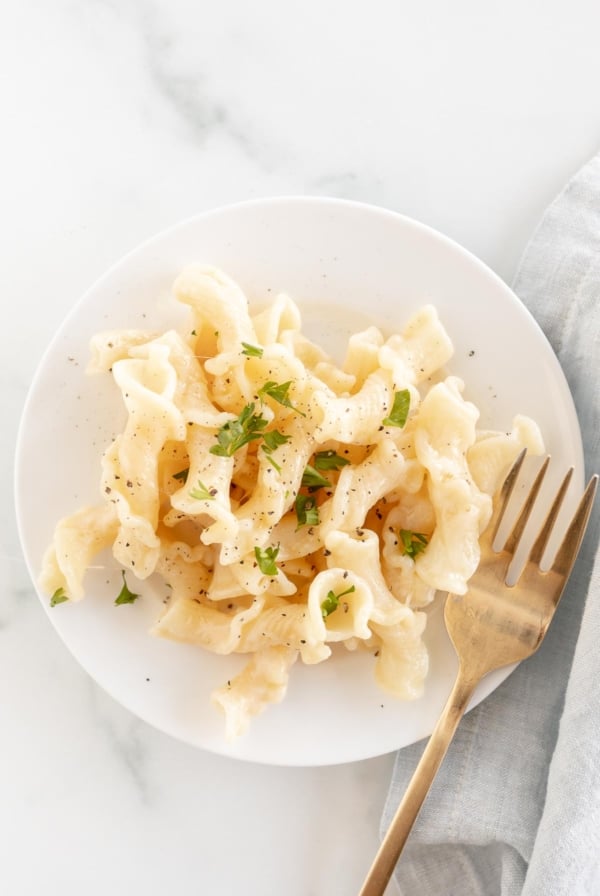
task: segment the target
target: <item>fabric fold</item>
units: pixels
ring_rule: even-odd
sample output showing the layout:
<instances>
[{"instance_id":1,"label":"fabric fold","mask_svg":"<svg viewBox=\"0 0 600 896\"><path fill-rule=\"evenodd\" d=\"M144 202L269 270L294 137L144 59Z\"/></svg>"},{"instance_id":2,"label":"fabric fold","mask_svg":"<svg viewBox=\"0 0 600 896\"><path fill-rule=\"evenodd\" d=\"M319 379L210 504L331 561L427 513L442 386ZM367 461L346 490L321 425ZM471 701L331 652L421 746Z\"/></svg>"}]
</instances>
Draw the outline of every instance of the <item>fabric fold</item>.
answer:
<instances>
[{"instance_id":1,"label":"fabric fold","mask_svg":"<svg viewBox=\"0 0 600 896\"><path fill-rule=\"evenodd\" d=\"M600 573L596 557L600 527L600 504L597 500L579 558L544 643L537 654L517 668L497 690L463 719L396 869L395 878L402 895L438 893L450 896L596 896L600 891L600 599ZM513 288L540 325L558 357L570 387L581 426L587 474L600 470L600 153L569 182L544 215L522 257ZM386 830L425 745L421 742L401 750L396 757L392 779L382 818L382 832Z\"/></svg>"}]
</instances>

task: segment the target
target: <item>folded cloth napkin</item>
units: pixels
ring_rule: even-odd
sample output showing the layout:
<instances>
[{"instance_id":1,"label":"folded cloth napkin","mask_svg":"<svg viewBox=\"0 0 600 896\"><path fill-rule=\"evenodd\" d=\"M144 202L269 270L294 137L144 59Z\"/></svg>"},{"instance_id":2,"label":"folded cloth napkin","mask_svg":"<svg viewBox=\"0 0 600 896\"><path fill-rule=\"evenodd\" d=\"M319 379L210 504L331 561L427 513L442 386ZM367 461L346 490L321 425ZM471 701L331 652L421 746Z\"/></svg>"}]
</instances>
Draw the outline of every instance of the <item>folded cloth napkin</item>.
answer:
<instances>
[{"instance_id":1,"label":"folded cloth napkin","mask_svg":"<svg viewBox=\"0 0 600 896\"><path fill-rule=\"evenodd\" d=\"M396 868L395 878L402 896L588 896L600 895L600 556L598 552L600 503L597 499L582 549L554 620L538 653L518 667L490 697L464 717ZM544 215L525 252L513 287L541 326L557 354L571 388L582 429L588 475L600 468L600 153L571 180ZM386 830L422 752L423 742L399 751L382 819L382 831Z\"/></svg>"}]
</instances>

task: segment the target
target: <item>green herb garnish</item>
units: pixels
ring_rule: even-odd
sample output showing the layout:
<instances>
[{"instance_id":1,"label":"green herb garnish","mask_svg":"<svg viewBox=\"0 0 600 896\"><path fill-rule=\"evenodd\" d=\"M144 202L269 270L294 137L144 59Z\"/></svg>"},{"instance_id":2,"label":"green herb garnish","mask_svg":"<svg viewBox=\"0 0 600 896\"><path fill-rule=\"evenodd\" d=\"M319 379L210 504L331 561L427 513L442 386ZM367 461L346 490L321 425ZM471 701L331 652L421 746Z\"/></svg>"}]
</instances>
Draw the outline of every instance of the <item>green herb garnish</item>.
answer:
<instances>
[{"instance_id":1,"label":"green herb garnish","mask_svg":"<svg viewBox=\"0 0 600 896\"><path fill-rule=\"evenodd\" d=\"M259 547L255 547L254 551L257 562L260 569L263 574L269 576L274 576L278 574L278 569L275 563L276 558L279 552L279 545L276 547L269 547L262 549Z\"/></svg>"},{"instance_id":2,"label":"green herb garnish","mask_svg":"<svg viewBox=\"0 0 600 896\"><path fill-rule=\"evenodd\" d=\"M189 491L190 497L200 500L214 500L218 490L215 488L208 489L199 478L197 486Z\"/></svg>"},{"instance_id":3,"label":"green herb garnish","mask_svg":"<svg viewBox=\"0 0 600 896\"><path fill-rule=\"evenodd\" d=\"M262 446L263 451L268 455L271 464L280 474L281 470L280 465L273 459L272 454L278 447L286 443L292 437L289 435L285 435L276 430L264 432L263 437L264 444Z\"/></svg>"},{"instance_id":4,"label":"green herb garnish","mask_svg":"<svg viewBox=\"0 0 600 896\"><path fill-rule=\"evenodd\" d=\"M325 618L337 609L341 598L346 595L355 591L355 586L353 585L347 589L336 595L331 589L327 594L326 598L321 604L321 611L324 619Z\"/></svg>"},{"instance_id":5,"label":"green herb garnish","mask_svg":"<svg viewBox=\"0 0 600 896\"><path fill-rule=\"evenodd\" d=\"M277 473L281 474L282 469L280 464L273 459L272 453L263 447L263 449L268 456L270 465L277 471Z\"/></svg>"},{"instance_id":6,"label":"green herb garnish","mask_svg":"<svg viewBox=\"0 0 600 896\"><path fill-rule=\"evenodd\" d=\"M329 480L324 477L311 465L306 465L301 482L301 486L310 488L308 490L315 491L324 487L330 487L331 484Z\"/></svg>"},{"instance_id":7,"label":"green herb garnish","mask_svg":"<svg viewBox=\"0 0 600 896\"><path fill-rule=\"evenodd\" d=\"M187 481L188 474L189 472L189 468L185 468L174 474L173 473L173 478L184 483Z\"/></svg>"},{"instance_id":8,"label":"green herb garnish","mask_svg":"<svg viewBox=\"0 0 600 896\"><path fill-rule=\"evenodd\" d=\"M306 415L293 405L289 397L289 391L292 381L288 381L284 383L279 384L274 381L267 381L258 391L258 396L262 401L268 396L278 403L293 410L302 416Z\"/></svg>"},{"instance_id":9,"label":"green herb garnish","mask_svg":"<svg viewBox=\"0 0 600 896\"><path fill-rule=\"evenodd\" d=\"M264 444L263 449L266 453L270 453L280 446L288 442L291 436L280 433L277 429L263 433L263 438Z\"/></svg>"},{"instance_id":10,"label":"green herb garnish","mask_svg":"<svg viewBox=\"0 0 600 896\"><path fill-rule=\"evenodd\" d=\"M123 586L119 594L115 600L115 605L130 604L134 602L141 595L131 592L127 585L124 569L122 570Z\"/></svg>"},{"instance_id":11,"label":"green herb garnish","mask_svg":"<svg viewBox=\"0 0 600 896\"><path fill-rule=\"evenodd\" d=\"M245 342L242 342L243 349L242 354L248 357L253 357L262 358L264 352L263 348L252 345Z\"/></svg>"},{"instance_id":12,"label":"green herb garnish","mask_svg":"<svg viewBox=\"0 0 600 896\"><path fill-rule=\"evenodd\" d=\"M406 423L410 407L410 392L407 388L395 393L393 405L389 415L382 420L383 426L393 426L402 428Z\"/></svg>"},{"instance_id":13,"label":"green herb garnish","mask_svg":"<svg viewBox=\"0 0 600 896\"><path fill-rule=\"evenodd\" d=\"M210 448L210 453L221 456L231 456L245 444L260 438L269 421L260 415L254 413L255 407L253 402L244 407L238 418L226 422L219 430L217 434L217 444Z\"/></svg>"},{"instance_id":14,"label":"green herb garnish","mask_svg":"<svg viewBox=\"0 0 600 896\"><path fill-rule=\"evenodd\" d=\"M424 533L419 533L404 529L400 529L399 532L402 548L402 553L412 558L416 557L420 553L424 551L428 544L428 538Z\"/></svg>"},{"instance_id":15,"label":"green herb garnish","mask_svg":"<svg viewBox=\"0 0 600 896\"><path fill-rule=\"evenodd\" d=\"M59 604L68 601L69 599L63 587L59 587L53 594L50 600L50 607L54 607Z\"/></svg>"},{"instance_id":16,"label":"green herb garnish","mask_svg":"<svg viewBox=\"0 0 600 896\"><path fill-rule=\"evenodd\" d=\"M332 450L326 450L315 453L314 458L314 468L318 470L338 470L342 467L347 465L351 462L347 459L342 457Z\"/></svg>"},{"instance_id":17,"label":"green herb garnish","mask_svg":"<svg viewBox=\"0 0 600 896\"><path fill-rule=\"evenodd\" d=\"M298 522L297 530L305 525L311 526L318 525L320 521L318 507L315 498L310 495L306 495L298 494L295 501L295 510Z\"/></svg>"}]
</instances>

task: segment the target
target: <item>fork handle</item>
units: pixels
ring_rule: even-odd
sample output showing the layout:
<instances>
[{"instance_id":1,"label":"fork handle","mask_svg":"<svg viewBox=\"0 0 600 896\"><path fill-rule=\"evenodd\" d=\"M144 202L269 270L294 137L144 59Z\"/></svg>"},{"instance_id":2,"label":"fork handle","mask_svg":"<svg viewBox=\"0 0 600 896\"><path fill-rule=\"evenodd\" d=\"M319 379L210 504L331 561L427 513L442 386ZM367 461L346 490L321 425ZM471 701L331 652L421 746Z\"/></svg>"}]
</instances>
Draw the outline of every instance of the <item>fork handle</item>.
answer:
<instances>
[{"instance_id":1,"label":"fork handle","mask_svg":"<svg viewBox=\"0 0 600 896\"><path fill-rule=\"evenodd\" d=\"M358 896L383 896L406 841L454 735L478 680L466 677L461 667L446 704L416 768L408 787L376 855L371 867Z\"/></svg>"}]
</instances>

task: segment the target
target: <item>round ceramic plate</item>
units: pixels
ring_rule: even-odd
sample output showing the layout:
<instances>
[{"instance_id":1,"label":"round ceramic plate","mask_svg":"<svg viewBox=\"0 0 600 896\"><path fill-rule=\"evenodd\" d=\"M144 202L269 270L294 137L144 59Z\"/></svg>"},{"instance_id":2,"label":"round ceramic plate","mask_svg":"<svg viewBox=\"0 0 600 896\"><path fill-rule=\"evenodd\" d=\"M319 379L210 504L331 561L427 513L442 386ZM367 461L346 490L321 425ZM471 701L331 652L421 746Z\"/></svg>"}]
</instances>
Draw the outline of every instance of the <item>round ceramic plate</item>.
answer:
<instances>
[{"instance_id":1,"label":"round ceramic plate","mask_svg":"<svg viewBox=\"0 0 600 896\"><path fill-rule=\"evenodd\" d=\"M373 322L387 333L402 326L410 314L426 302L434 303L455 345L455 356L448 368L466 381L466 396L480 407L480 428L508 429L515 413L529 414L539 422L558 474L570 463L575 466L575 492L583 485L582 445L577 419L564 375L540 328L508 287L477 259L441 234L395 213L357 203L319 198L279 198L238 204L195 217L153 238L120 261L85 294L66 319L45 354L31 388L23 416L17 452L16 489L18 517L24 551L34 581L58 518L99 499L99 458L125 418L110 377L86 377L89 339L98 330L126 327L165 328L176 319L177 310L169 297L173 280L183 266L196 260L219 266L237 281L257 306L284 290L299 303L308 335L339 356L348 334ZM142 719L179 739L209 750L253 761L285 765L324 765L377 756L413 742L431 733L453 681L457 662L445 631L440 600L430 613L426 639L430 654L430 670L423 698L413 703L400 702L379 691L372 678L372 656L341 651L324 664L293 667L287 697L254 720L248 734L232 744L225 742L223 718L210 704L209 694L241 668L242 658L214 656L194 647L154 638L147 633L162 608L165 590L151 581L134 585L144 598L129 606L113 606L122 580L114 560L103 556L85 578L86 598L78 604L65 603L50 609L47 595L39 596L60 636L87 672L113 697ZM490 675L477 690L473 705L492 692L511 670Z\"/></svg>"}]
</instances>

